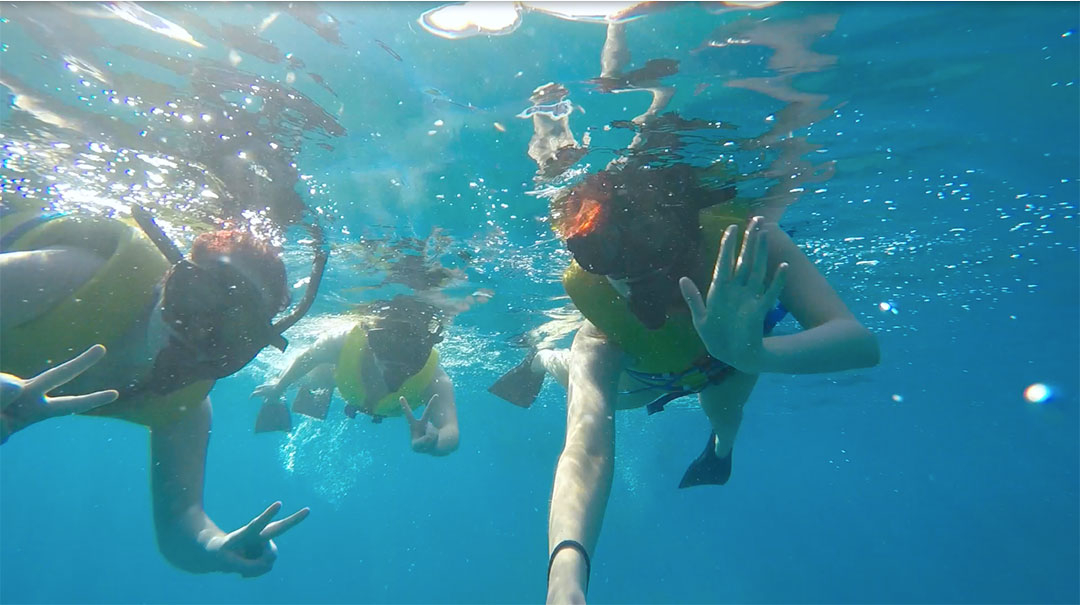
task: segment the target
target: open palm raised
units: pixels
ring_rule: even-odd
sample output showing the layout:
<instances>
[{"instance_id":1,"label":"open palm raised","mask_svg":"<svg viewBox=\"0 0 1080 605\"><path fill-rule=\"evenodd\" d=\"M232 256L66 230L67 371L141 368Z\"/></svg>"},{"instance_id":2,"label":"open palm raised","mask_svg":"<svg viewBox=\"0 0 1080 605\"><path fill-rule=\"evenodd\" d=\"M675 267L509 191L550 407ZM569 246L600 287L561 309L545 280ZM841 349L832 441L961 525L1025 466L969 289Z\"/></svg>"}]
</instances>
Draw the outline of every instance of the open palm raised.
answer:
<instances>
[{"instance_id":1,"label":"open palm raised","mask_svg":"<svg viewBox=\"0 0 1080 605\"><path fill-rule=\"evenodd\" d=\"M770 283L766 283L768 252L762 217L754 217L747 226L741 250L736 259L737 229L735 225L729 226L723 235L711 284L704 301L697 286L688 277L682 277L679 283L682 294L691 312L695 328L711 356L745 373L760 373L764 354L763 333L762 328L766 314L774 307L784 284L788 263L780 263Z\"/></svg>"}]
</instances>

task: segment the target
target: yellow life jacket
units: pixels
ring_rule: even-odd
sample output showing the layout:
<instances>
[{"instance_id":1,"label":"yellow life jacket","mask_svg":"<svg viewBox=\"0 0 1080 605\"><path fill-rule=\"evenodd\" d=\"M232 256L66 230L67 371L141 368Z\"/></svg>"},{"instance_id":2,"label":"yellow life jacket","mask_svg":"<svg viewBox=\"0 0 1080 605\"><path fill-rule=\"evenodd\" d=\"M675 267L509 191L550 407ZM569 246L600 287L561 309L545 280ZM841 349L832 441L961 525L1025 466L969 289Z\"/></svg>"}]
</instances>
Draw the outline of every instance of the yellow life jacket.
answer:
<instances>
[{"instance_id":1,"label":"yellow life jacket","mask_svg":"<svg viewBox=\"0 0 1080 605\"><path fill-rule=\"evenodd\" d=\"M154 302L155 288L168 269L169 263L142 231L119 220L89 216L59 216L43 219L39 209L5 215L0 222L0 237L13 240L4 244L4 252L37 250L59 246L84 248L106 259L100 270L69 297L53 306L48 312L25 323L6 329L0 338L0 356L3 371L22 377L30 377L73 357L95 344L111 345L121 340ZM173 420L193 404L199 403L213 385L213 381L201 381L164 396L150 395L127 397L87 413L117 417L147 425Z\"/></svg>"},{"instance_id":2,"label":"yellow life jacket","mask_svg":"<svg viewBox=\"0 0 1080 605\"><path fill-rule=\"evenodd\" d=\"M668 318L659 329L650 330L630 311L628 301L618 293L605 276L589 273L573 261L564 274L563 283L565 290L580 312L608 338L630 356L630 369L649 374L672 374L685 371L708 354L695 328L689 311L681 301L668 309ZM733 224L739 225L739 243L749 218L749 207L739 203L727 203L704 209L700 215L700 274L690 276L700 288L704 297L710 283L722 236L727 227Z\"/></svg>"},{"instance_id":3,"label":"yellow life jacket","mask_svg":"<svg viewBox=\"0 0 1080 605\"><path fill-rule=\"evenodd\" d=\"M342 397L348 404L370 415L378 417L403 415L403 411L400 406L399 397L405 397L414 410L427 403L421 396L433 380L438 364L438 352L432 349L423 367L415 374L406 379L398 390L388 394L373 402L369 400L361 378L365 364L370 362L371 356L365 354L367 347L367 331L362 325L356 325L348 334L338 359L334 374L336 385Z\"/></svg>"}]
</instances>

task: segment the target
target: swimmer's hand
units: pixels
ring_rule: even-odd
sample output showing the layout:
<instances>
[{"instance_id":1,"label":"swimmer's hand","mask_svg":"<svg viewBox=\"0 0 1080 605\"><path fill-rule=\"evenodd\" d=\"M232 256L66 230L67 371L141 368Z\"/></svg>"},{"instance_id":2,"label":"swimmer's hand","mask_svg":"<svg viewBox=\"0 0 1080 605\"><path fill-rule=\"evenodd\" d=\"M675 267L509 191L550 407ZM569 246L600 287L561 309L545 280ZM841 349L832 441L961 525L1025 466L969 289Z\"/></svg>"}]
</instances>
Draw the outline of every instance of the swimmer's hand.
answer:
<instances>
[{"instance_id":1,"label":"swimmer's hand","mask_svg":"<svg viewBox=\"0 0 1080 605\"><path fill-rule=\"evenodd\" d=\"M277 548L273 540L301 522L309 515L309 508L304 508L281 520L272 522L271 519L281 510L282 502L275 502L245 526L230 533L210 538L206 544L206 551L218 558L217 567L220 571L237 573L244 577L254 577L267 573L272 568L277 556Z\"/></svg>"},{"instance_id":2,"label":"swimmer's hand","mask_svg":"<svg viewBox=\"0 0 1080 605\"><path fill-rule=\"evenodd\" d=\"M438 394L433 394L419 419L415 418L412 410L405 397L400 397L399 401L409 425L412 449L419 453L434 453L438 444L439 431L430 420L433 408L433 404L438 397Z\"/></svg>"},{"instance_id":3,"label":"swimmer's hand","mask_svg":"<svg viewBox=\"0 0 1080 605\"><path fill-rule=\"evenodd\" d=\"M768 253L763 217L752 218L747 227L742 249L735 259L737 234L735 225L728 227L723 236L710 288L705 301L696 286L688 277L681 277L679 284L683 297L691 312L695 327L710 355L742 372L749 373L760 373L765 355L763 329L766 314L774 307L784 284L788 263L780 263L771 283L766 283Z\"/></svg>"},{"instance_id":4,"label":"swimmer's hand","mask_svg":"<svg viewBox=\"0 0 1080 605\"><path fill-rule=\"evenodd\" d=\"M269 402L275 402L281 398L282 394L282 388L279 382L277 380L265 383L255 388L250 397L255 398L261 397L266 399Z\"/></svg>"},{"instance_id":5,"label":"swimmer's hand","mask_svg":"<svg viewBox=\"0 0 1080 605\"><path fill-rule=\"evenodd\" d=\"M32 378L24 380L11 374L0 373L0 443L6 442L10 435L40 421L59 416L82 413L115 401L119 395L116 390L107 390L81 395L49 397L48 392L74 379L103 358L107 349L98 343L77 357L48 370Z\"/></svg>"}]
</instances>

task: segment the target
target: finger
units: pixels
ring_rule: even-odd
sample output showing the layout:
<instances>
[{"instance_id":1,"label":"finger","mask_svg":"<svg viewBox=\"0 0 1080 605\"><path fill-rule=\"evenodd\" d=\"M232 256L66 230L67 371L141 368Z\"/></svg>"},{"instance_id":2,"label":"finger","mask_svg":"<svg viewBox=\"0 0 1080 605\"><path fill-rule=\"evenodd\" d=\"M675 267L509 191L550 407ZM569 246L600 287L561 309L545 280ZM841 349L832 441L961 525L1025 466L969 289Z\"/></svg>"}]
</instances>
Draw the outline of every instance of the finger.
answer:
<instances>
[{"instance_id":1,"label":"finger","mask_svg":"<svg viewBox=\"0 0 1080 605\"><path fill-rule=\"evenodd\" d=\"M712 286L725 282L731 279L735 254L735 250L737 243L737 225L731 225L726 228L722 237L717 261L714 270L712 282Z\"/></svg>"},{"instance_id":2,"label":"finger","mask_svg":"<svg viewBox=\"0 0 1080 605\"><path fill-rule=\"evenodd\" d=\"M113 402L118 398L119 394L117 390L106 390L83 395L54 397L47 398L49 414L53 416L59 416L71 414L79 414Z\"/></svg>"},{"instance_id":3,"label":"finger","mask_svg":"<svg viewBox=\"0 0 1080 605\"><path fill-rule=\"evenodd\" d=\"M255 535L259 535L270 522L273 517L280 511L283 504L279 501L272 504L262 513L255 518L239 531L237 533L236 540L245 539Z\"/></svg>"},{"instance_id":4,"label":"finger","mask_svg":"<svg viewBox=\"0 0 1080 605\"><path fill-rule=\"evenodd\" d=\"M770 306L774 305L783 289L786 281L786 275L789 265L786 263L781 263L778 267L768 288L764 295L764 299Z\"/></svg>"},{"instance_id":5,"label":"finger","mask_svg":"<svg viewBox=\"0 0 1080 605\"><path fill-rule=\"evenodd\" d=\"M29 381L36 392L45 393L68 382L82 373L101 359L106 353L106 348L102 345L98 344L91 347L78 356L42 373Z\"/></svg>"},{"instance_id":6,"label":"finger","mask_svg":"<svg viewBox=\"0 0 1080 605\"><path fill-rule=\"evenodd\" d=\"M399 403L403 410L405 418L409 422L410 426L414 425L418 422L415 417L412 409L407 400L403 395L399 399Z\"/></svg>"},{"instance_id":7,"label":"finger","mask_svg":"<svg viewBox=\"0 0 1080 605\"><path fill-rule=\"evenodd\" d=\"M257 558L249 558L238 555L229 556L227 560L228 570L237 573L243 577L248 578L260 576L270 571L276 558L276 554L271 553L269 548L263 550Z\"/></svg>"},{"instance_id":8,"label":"finger","mask_svg":"<svg viewBox=\"0 0 1080 605\"><path fill-rule=\"evenodd\" d=\"M706 314L706 307L699 290L692 280L687 277L682 277L679 281L680 290L685 301L691 313L694 322L699 323L705 320Z\"/></svg>"},{"instance_id":9,"label":"finger","mask_svg":"<svg viewBox=\"0 0 1080 605\"><path fill-rule=\"evenodd\" d=\"M24 389L23 381L14 375L4 373L0 373L0 405L5 406L17 399Z\"/></svg>"},{"instance_id":10,"label":"finger","mask_svg":"<svg viewBox=\"0 0 1080 605\"><path fill-rule=\"evenodd\" d=\"M430 421L430 418L433 413L434 403L438 398L439 396L437 393L432 395L427 404L422 414L420 421L422 423L426 423Z\"/></svg>"},{"instance_id":11,"label":"finger","mask_svg":"<svg viewBox=\"0 0 1080 605\"><path fill-rule=\"evenodd\" d=\"M260 537L267 540L275 539L300 523L309 515L310 509L306 507L283 519L268 524L260 533Z\"/></svg>"},{"instance_id":12,"label":"finger","mask_svg":"<svg viewBox=\"0 0 1080 605\"><path fill-rule=\"evenodd\" d=\"M753 254L752 265L746 284L758 291L764 290L765 277L767 270L768 253L767 244L767 236L763 227L759 227Z\"/></svg>"},{"instance_id":13,"label":"finger","mask_svg":"<svg viewBox=\"0 0 1080 605\"><path fill-rule=\"evenodd\" d=\"M734 282L741 285L747 283L747 279L751 270L752 256L756 248L760 233L760 221L759 217L754 217L747 225L743 240L743 244L738 257L733 278Z\"/></svg>"}]
</instances>

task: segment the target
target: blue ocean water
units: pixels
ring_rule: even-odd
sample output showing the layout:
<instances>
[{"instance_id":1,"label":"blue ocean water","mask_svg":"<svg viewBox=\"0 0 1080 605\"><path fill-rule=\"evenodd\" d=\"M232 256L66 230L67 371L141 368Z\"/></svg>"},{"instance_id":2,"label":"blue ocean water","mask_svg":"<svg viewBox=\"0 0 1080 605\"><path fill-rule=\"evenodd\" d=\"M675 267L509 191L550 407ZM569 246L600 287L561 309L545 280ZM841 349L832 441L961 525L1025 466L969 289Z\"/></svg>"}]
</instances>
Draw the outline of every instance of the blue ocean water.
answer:
<instances>
[{"instance_id":1,"label":"blue ocean water","mask_svg":"<svg viewBox=\"0 0 1080 605\"><path fill-rule=\"evenodd\" d=\"M457 272L448 297L489 288L492 300L455 316L441 353L456 387L462 435L460 451L442 459L413 454L402 421L349 421L336 403L327 421L299 421L290 435L251 433L258 406L248 395L290 357L271 351L216 386L205 490L205 509L222 528L237 528L277 499L287 511L310 505L311 517L281 538L276 568L258 579L187 574L170 567L156 550L149 500L147 430L117 420L77 417L42 423L16 435L0 451L0 601L7 603L531 603L545 598L547 502L565 423L565 392L549 382L532 409L513 408L485 388L523 356L519 335L542 326L565 305L558 276L568 259L546 221L548 202L533 195L530 122L518 119L534 87L558 81L570 90L575 133L593 136L586 164L596 171L629 142L626 129L604 127L644 112L648 95L600 93L595 84L605 27L526 10L514 32L452 39L432 35L418 21L428 4L151 4L2 6L3 194L92 209L134 199L187 213L209 170L244 209L300 203L320 218L335 252L313 314L288 334L297 348L312 341L334 316L387 291L383 254L357 242L411 236L438 243L435 259ZM626 25L635 67L654 57L679 60L672 107L684 117L727 122L738 141L750 141L793 119L788 139L828 177L809 183L781 221L880 342L883 362L876 368L831 375L762 377L751 401L735 448L733 478L725 487L674 488L708 432L702 412L687 402L650 417L641 410L619 413L615 480L592 570L589 600L598 603L1080 603L1080 464L1077 183L1080 178L1080 49L1076 3L795 3L752 9L683 5L633 20ZM240 80L223 96L251 120L253 133L216 131L206 85ZM266 177L222 135L277 143L294 154L295 172L266 160ZM284 234L291 282L305 276L309 257L296 229ZM1042 404L1025 401L1024 390L1035 382L1049 385L1054 396ZM744 147L746 166L761 161Z\"/></svg>"}]
</instances>

